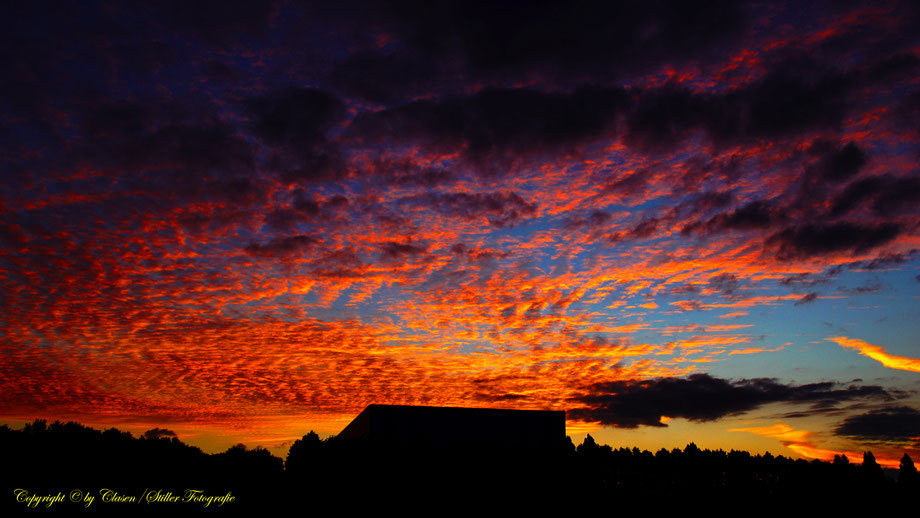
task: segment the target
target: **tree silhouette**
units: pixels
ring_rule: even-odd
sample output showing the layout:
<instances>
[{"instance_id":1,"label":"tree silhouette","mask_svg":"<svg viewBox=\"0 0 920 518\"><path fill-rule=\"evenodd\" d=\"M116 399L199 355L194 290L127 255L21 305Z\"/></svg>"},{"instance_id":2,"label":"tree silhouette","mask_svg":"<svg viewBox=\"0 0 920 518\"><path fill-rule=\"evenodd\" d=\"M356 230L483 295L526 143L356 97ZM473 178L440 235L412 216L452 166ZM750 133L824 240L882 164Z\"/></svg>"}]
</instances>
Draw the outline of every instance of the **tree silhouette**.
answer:
<instances>
[{"instance_id":1,"label":"tree silhouette","mask_svg":"<svg viewBox=\"0 0 920 518\"><path fill-rule=\"evenodd\" d=\"M323 444L319 437L312 429L310 432L294 442L290 448L285 463L285 470L291 473L296 473L300 474L305 473L312 468L316 469L321 461L320 457L322 453Z\"/></svg>"},{"instance_id":2,"label":"tree silhouette","mask_svg":"<svg viewBox=\"0 0 920 518\"><path fill-rule=\"evenodd\" d=\"M600 448L597 444L593 437L588 433L582 443L576 448L576 452L582 454L590 454L596 452Z\"/></svg>"},{"instance_id":3,"label":"tree silhouette","mask_svg":"<svg viewBox=\"0 0 920 518\"><path fill-rule=\"evenodd\" d=\"M27 435L34 435L44 433L47 429L47 424L46 420L42 419L35 419L33 423L26 423L24 427L23 432Z\"/></svg>"},{"instance_id":4,"label":"tree silhouette","mask_svg":"<svg viewBox=\"0 0 920 518\"><path fill-rule=\"evenodd\" d=\"M899 484L909 487L918 484L918 472L910 456L905 452L900 461L898 480Z\"/></svg>"},{"instance_id":5,"label":"tree silhouette","mask_svg":"<svg viewBox=\"0 0 920 518\"><path fill-rule=\"evenodd\" d=\"M170 430L166 429L162 429L157 427L149 430L145 431L142 436L147 439L155 439L172 437L176 437L176 433Z\"/></svg>"},{"instance_id":6,"label":"tree silhouette","mask_svg":"<svg viewBox=\"0 0 920 518\"><path fill-rule=\"evenodd\" d=\"M860 470L867 479L874 482L880 481L884 478L884 474L880 465L876 461L874 455L869 451L864 452L862 465L860 466Z\"/></svg>"}]
</instances>

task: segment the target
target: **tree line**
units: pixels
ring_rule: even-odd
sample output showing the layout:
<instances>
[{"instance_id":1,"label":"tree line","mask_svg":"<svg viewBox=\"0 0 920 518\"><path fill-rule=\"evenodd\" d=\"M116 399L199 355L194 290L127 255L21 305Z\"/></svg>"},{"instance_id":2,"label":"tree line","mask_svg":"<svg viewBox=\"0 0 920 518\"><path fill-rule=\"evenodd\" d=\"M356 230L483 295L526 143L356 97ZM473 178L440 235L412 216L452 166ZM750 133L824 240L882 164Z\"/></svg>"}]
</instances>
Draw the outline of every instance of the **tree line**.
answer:
<instances>
[{"instance_id":1,"label":"tree line","mask_svg":"<svg viewBox=\"0 0 920 518\"><path fill-rule=\"evenodd\" d=\"M701 495L738 500L753 498L813 498L817 495L860 495L887 501L909 499L920 493L920 479L911 457L905 452L896 477L887 476L869 451L858 464L838 455L832 463L745 452L701 449L691 442L683 449L652 451L599 445L589 434L577 448L569 438L543 449L509 448L487 443L458 443L436 448L421 441L407 446L344 440L333 436L323 439L312 431L292 443L285 460L260 447L250 449L240 443L218 454L208 454L183 442L168 430L153 429L139 437L113 428L101 431L73 422L35 420L19 430L0 425L0 442L6 505L11 505L13 488L116 487L128 493L150 487L203 488L213 493L231 491L239 497L233 508L267 509L308 493L311 500L345 501L366 506L412 494L415 502L436 501L468 494L467 503L489 493L525 499L551 494L600 505L611 498L638 501L659 498L695 498Z\"/></svg>"}]
</instances>

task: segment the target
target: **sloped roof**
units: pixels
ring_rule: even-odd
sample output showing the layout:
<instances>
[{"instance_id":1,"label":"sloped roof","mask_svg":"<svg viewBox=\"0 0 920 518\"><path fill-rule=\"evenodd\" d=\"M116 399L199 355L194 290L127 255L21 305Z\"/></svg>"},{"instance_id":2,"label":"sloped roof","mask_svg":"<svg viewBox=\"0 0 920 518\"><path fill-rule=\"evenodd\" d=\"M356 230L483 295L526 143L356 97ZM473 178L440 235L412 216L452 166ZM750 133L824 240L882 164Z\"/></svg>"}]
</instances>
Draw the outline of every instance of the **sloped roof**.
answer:
<instances>
[{"instance_id":1,"label":"sloped roof","mask_svg":"<svg viewBox=\"0 0 920 518\"><path fill-rule=\"evenodd\" d=\"M557 411L450 407L370 404L338 434L337 438L391 443L401 445L423 444L433 446L444 446L460 443L485 443L504 446L527 447L544 447L556 445L565 438L565 411Z\"/></svg>"}]
</instances>

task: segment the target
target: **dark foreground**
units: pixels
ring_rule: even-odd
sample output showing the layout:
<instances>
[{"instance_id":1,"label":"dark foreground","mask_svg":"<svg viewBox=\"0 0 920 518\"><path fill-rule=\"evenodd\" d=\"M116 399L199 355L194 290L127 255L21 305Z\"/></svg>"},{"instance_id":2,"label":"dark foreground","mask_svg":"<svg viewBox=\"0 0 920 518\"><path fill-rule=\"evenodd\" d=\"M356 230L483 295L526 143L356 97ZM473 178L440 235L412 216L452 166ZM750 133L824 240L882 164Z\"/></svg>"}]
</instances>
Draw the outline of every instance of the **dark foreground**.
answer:
<instances>
[{"instance_id":1,"label":"dark foreground","mask_svg":"<svg viewBox=\"0 0 920 518\"><path fill-rule=\"evenodd\" d=\"M100 431L74 423L36 421L21 431L0 427L3 490L1 514L98 514L127 516L198 513L231 515L276 513L319 514L330 506L344 513L390 509L440 515L489 509L500 511L535 511L551 509L606 509L625 504L650 508L687 505L739 505L745 508L800 502L841 507L847 502L885 506L915 503L920 490L916 469L906 454L896 478L886 476L868 452L860 465L839 458L831 463L748 453L702 450L691 444L682 450L652 452L599 446L590 437L576 449L568 439L554 448L516 449L481 443L434 448L423 444L398 447L332 439L321 440L312 432L294 444L285 462L264 449L247 449L241 445L211 456L174 438L138 438L115 429Z\"/></svg>"}]
</instances>

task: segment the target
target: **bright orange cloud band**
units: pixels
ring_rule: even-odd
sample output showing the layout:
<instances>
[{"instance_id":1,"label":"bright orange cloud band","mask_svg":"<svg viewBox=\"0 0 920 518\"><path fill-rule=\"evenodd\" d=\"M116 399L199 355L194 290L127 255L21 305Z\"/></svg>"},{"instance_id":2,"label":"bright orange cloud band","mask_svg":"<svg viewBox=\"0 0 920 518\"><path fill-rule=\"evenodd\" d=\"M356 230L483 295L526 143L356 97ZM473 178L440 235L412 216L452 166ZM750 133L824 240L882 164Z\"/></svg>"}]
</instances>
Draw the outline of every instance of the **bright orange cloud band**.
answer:
<instances>
[{"instance_id":1,"label":"bright orange cloud band","mask_svg":"<svg viewBox=\"0 0 920 518\"><path fill-rule=\"evenodd\" d=\"M877 361L889 368L914 372L920 372L920 359L899 356L888 354L882 347L870 344L862 340L845 337L837 337L827 338L832 341L843 347L857 350L861 354Z\"/></svg>"}]
</instances>

